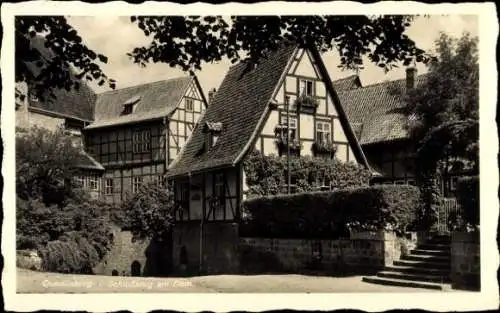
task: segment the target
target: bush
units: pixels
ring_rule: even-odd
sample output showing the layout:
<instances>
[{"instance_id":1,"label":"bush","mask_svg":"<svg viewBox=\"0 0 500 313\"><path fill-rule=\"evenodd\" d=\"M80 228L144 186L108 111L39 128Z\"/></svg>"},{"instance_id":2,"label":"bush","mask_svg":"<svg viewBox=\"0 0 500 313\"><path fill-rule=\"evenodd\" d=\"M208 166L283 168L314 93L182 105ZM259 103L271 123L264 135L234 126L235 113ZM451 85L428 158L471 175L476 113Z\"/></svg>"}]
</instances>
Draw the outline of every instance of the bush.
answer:
<instances>
[{"instance_id":1,"label":"bush","mask_svg":"<svg viewBox=\"0 0 500 313\"><path fill-rule=\"evenodd\" d=\"M479 225L479 218L480 214L479 209L480 206L479 201L480 197L479 192L479 176L470 176L468 177L462 177L458 179L457 186L457 200L460 206L463 213L463 217L466 222L473 225Z\"/></svg>"},{"instance_id":2,"label":"bush","mask_svg":"<svg viewBox=\"0 0 500 313\"><path fill-rule=\"evenodd\" d=\"M171 233L171 229L173 225L175 216L175 207L173 194L171 190L161 187L154 183L142 185L138 192L132 195L122 206L126 216L127 229L131 231L135 239L144 238L154 238L160 240L168 238Z\"/></svg>"},{"instance_id":3,"label":"bush","mask_svg":"<svg viewBox=\"0 0 500 313\"><path fill-rule=\"evenodd\" d=\"M402 233L415 219L419 204L419 189L413 186L387 185L353 188L329 192L311 192L288 195L259 197L244 201L244 220L241 227L242 236L302 238L335 238L341 236L348 236L349 230L374 230L391 229Z\"/></svg>"},{"instance_id":4,"label":"bush","mask_svg":"<svg viewBox=\"0 0 500 313\"><path fill-rule=\"evenodd\" d=\"M346 163L327 158L313 157L308 156L304 157L290 157L290 171L294 192L299 193L313 191L324 185L334 190L352 187L367 186L371 175L369 171L363 167L352 163ZM255 149L245 160L243 165L246 176L246 183L248 187L247 194L249 198L260 196L269 195L285 194L287 191L287 163L286 158L272 155L265 156Z\"/></svg>"},{"instance_id":5,"label":"bush","mask_svg":"<svg viewBox=\"0 0 500 313\"><path fill-rule=\"evenodd\" d=\"M98 263L99 259L98 253L86 238L81 237L77 234L72 234L60 240L51 241L44 247L40 249L40 254L42 257L42 266L45 271L62 273L85 274L92 274L92 268Z\"/></svg>"},{"instance_id":6,"label":"bush","mask_svg":"<svg viewBox=\"0 0 500 313\"><path fill-rule=\"evenodd\" d=\"M112 244L112 234L107 213L101 210L99 203L70 204L61 208L55 205L47 206L39 200L33 200L25 201L19 198L17 200L16 220L17 224L16 239L17 249L35 249L46 252L43 254L51 259L47 260L49 270L76 273L83 271L80 265L85 261L76 261L81 253L83 259L88 259L89 264L93 264L98 260L102 260ZM69 260L60 260L61 257L69 257ZM79 249L73 251L75 243Z\"/></svg>"},{"instance_id":7,"label":"bush","mask_svg":"<svg viewBox=\"0 0 500 313\"><path fill-rule=\"evenodd\" d=\"M81 148L73 146L72 138L66 135L62 127L54 132L41 128L34 127L28 133L16 137L16 229L16 243L18 249L35 249L46 252L48 268L54 271L73 272L83 272L86 265L88 271L91 265L104 257L112 242L111 224L108 211L102 203L92 201L86 192L76 185L75 176L81 172L75 166L81 158Z\"/></svg>"}]
</instances>

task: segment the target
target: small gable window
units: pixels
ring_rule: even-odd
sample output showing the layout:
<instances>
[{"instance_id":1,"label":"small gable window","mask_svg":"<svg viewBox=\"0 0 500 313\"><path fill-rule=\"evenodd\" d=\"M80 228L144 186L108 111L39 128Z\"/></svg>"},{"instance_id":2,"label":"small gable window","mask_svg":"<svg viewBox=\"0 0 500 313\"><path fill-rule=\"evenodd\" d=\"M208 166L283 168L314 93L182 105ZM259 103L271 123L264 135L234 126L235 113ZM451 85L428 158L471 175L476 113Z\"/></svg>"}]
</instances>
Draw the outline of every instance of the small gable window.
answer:
<instances>
[{"instance_id":1,"label":"small gable window","mask_svg":"<svg viewBox=\"0 0 500 313\"><path fill-rule=\"evenodd\" d=\"M193 112L194 110L194 103L193 99L187 98L185 100L185 108L187 112Z\"/></svg>"},{"instance_id":2,"label":"small gable window","mask_svg":"<svg viewBox=\"0 0 500 313\"><path fill-rule=\"evenodd\" d=\"M126 101L125 102L123 105L123 109L121 115L127 115L133 113L138 102L140 101L141 97L139 96L135 96Z\"/></svg>"},{"instance_id":3,"label":"small gable window","mask_svg":"<svg viewBox=\"0 0 500 313\"><path fill-rule=\"evenodd\" d=\"M314 86L313 81L309 80L302 79L301 78L299 88L300 86L300 95L312 96L314 93Z\"/></svg>"}]
</instances>

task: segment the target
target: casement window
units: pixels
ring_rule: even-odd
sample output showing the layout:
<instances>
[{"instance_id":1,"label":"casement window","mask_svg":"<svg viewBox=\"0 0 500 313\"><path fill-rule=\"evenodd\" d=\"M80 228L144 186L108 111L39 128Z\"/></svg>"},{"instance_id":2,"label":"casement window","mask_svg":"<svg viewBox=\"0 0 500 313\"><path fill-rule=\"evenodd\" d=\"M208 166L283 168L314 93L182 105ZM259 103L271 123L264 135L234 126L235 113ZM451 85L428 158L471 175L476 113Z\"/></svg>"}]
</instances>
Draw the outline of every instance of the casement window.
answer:
<instances>
[{"instance_id":1,"label":"casement window","mask_svg":"<svg viewBox=\"0 0 500 313\"><path fill-rule=\"evenodd\" d=\"M141 176L135 176L137 177L133 177L132 182L132 191L133 193L137 193L139 190L143 182L143 177Z\"/></svg>"},{"instance_id":2,"label":"casement window","mask_svg":"<svg viewBox=\"0 0 500 313\"><path fill-rule=\"evenodd\" d=\"M194 110L194 101L193 99L185 98L185 108L187 112L193 112Z\"/></svg>"},{"instance_id":3,"label":"casement window","mask_svg":"<svg viewBox=\"0 0 500 313\"><path fill-rule=\"evenodd\" d=\"M314 94L314 85L313 81L309 80L301 79L299 85L300 91L300 95L311 96L315 95Z\"/></svg>"},{"instance_id":4,"label":"casement window","mask_svg":"<svg viewBox=\"0 0 500 313\"><path fill-rule=\"evenodd\" d=\"M290 137L290 141L297 139L297 118L291 117L290 117L288 126ZM287 126L287 118L288 117L284 116L282 118L282 125ZM286 133L282 135L286 136Z\"/></svg>"},{"instance_id":5,"label":"casement window","mask_svg":"<svg viewBox=\"0 0 500 313\"><path fill-rule=\"evenodd\" d=\"M105 195L112 195L113 193L113 179L106 179L105 182L104 191Z\"/></svg>"},{"instance_id":6,"label":"casement window","mask_svg":"<svg viewBox=\"0 0 500 313\"><path fill-rule=\"evenodd\" d=\"M218 200L218 204L224 207L225 207L225 201L224 174L222 173L216 173L215 175L214 188L214 195Z\"/></svg>"},{"instance_id":7,"label":"casement window","mask_svg":"<svg viewBox=\"0 0 500 313\"><path fill-rule=\"evenodd\" d=\"M75 177L75 181L77 186L81 188L83 188L85 185L85 180L83 176L81 175L79 175Z\"/></svg>"},{"instance_id":8,"label":"casement window","mask_svg":"<svg viewBox=\"0 0 500 313\"><path fill-rule=\"evenodd\" d=\"M331 124L328 122L322 122L318 121L316 124L316 140L320 142L326 142L331 140Z\"/></svg>"},{"instance_id":9,"label":"casement window","mask_svg":"<svg viewBox=\"0 0 500 313\"><path fill-rule=\"evenodd\" d=\"M88 177L88 185L87 183L88 188L92 191L98 191L99 189L99 179L98 175L94 174L90 174Z\"/></svg>"},{"instance_id":10,"label":"casement window","mask_svg":"<svg viewBox=\"0 0 500 313\"><path fill-rule=\"evenodd\" d=\"M133 152L135 153L139 153L150 152L151 148L151 133L149 129L147 130L140 130L134 131L133 136Z\"/></svg>"},{"instance_id":11,"label":"casement window","mask_svg":"<svg viewBox=\"0 0 500 313\"><path fill-rule=\"evenodd\" d=\"M163 175L156 175L156 181L155 179L157 186L162 187L166 186L165 185L165 179Z\"/></svg>"}]
</instances>

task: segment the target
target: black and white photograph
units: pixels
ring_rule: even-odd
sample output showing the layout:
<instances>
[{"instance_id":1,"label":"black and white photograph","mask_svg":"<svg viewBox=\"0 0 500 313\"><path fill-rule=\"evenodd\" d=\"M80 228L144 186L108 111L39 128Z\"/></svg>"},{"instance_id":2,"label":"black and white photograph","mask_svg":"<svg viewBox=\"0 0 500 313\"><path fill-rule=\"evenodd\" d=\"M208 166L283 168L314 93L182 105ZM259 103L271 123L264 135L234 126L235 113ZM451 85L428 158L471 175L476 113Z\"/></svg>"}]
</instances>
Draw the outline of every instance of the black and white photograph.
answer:
<instances>
[{"instance_id":1,"label":"black and white photograph","mask_svg":"<svg viewBox=\"0 0 500 313\"><path fill-rule=\"evenodd\" d=\"M7 305L22 310L72 307L72 297L84 296L81 309L106 311L119 304L121 309L153 310L152 303L134 296L163 299L156 309L207 310L256 310L268 308L292 308L302 295L312 309L329 308L411 308L456 310L498 307L498 249L495 242L498 217L498 137L495 123L497 88L495 48L499 28L494 3L427 7L416 2L399 11L395 5L348 3L270 3L239 5L144 3L138 6L121 2L104 4L64 3L55 8L50 0L2 5L2 77L3 205L2 252L5 262L2 284ZM247 302L232 299L206 308L200 301L216 294L244 296ZM358 303L357 294L374 303Z\"/></svg>"}]
</instances>

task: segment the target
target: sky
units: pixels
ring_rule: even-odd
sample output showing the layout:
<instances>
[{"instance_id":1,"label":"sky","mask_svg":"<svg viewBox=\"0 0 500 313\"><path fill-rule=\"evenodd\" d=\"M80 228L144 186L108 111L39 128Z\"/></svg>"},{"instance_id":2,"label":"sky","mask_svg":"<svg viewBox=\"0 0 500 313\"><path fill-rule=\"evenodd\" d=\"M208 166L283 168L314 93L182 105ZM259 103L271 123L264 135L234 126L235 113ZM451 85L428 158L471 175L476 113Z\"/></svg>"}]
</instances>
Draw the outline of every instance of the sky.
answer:
<instances>
[{"instance_id":1,"label":"sky","mask_svg":"<svg viewBox=\"0 0 500 313\"><path fill-rule=\"evenodd\" d=\"M152 63L143 68L133 62L126 54L135 47L149 44L148 39L136 25L131 23L129 17L123 16L99 16L68 16L68 23L75 28L89 48L108 57L108 63L101 66L107 75L117 81L117 89L175 77L187 74L180 70L161 63ZM468 32L475 36L479 34L477 15L432 15L417 17L406 31L407 35L416 42L417 46L427 51L434 51L434 42L438 37L441 31L458 38L464 32ZM201 70L196 73L205 94L213 88L218 88L231 64L227 59L216 63L204 63ZM384 81L397 79L405 77L404 67L399 67L386 73L379 67L369 62L365 61L359 73L363 86ZM335 80L356 73L352 71L343 71L338 68L339 58L335 50L324 54L323 59L329 71L331 79ZM111 89L92 85L90 86L97 92L103 92ZM422 64L417 64L418 73L425 73L427 68Z\"/></svg>"}]
</instances>

